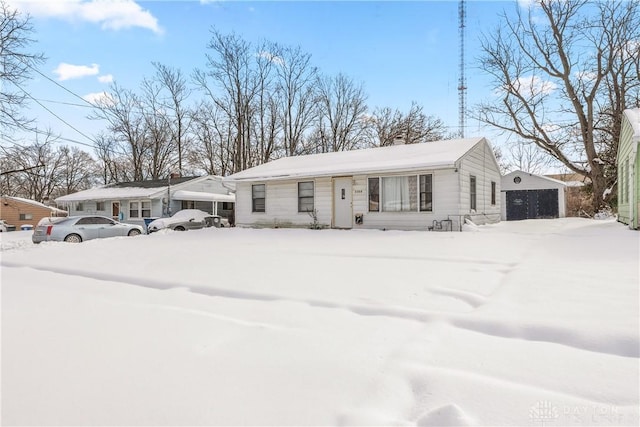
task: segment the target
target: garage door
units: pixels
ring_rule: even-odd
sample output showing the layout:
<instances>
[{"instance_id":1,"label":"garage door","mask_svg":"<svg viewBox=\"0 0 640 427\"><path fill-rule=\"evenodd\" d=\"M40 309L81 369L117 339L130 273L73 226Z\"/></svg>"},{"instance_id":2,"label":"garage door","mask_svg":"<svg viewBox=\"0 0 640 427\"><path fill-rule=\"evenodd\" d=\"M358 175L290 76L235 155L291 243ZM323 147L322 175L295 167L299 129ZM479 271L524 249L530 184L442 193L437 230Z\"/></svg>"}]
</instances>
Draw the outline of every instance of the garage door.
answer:
<instances>
[{"instance_id":1,"label":"garage door","mask_svg":"<svg viewBox=\"0 0 640 427\"><path fill-rule=\"evenodd\" d=\"M507 220L541 219L544 218L558 218L559 214L558 193L558 189L545 189L543 190L519 190L506 192L506 204Z\"/></svg>"}]
</instances>

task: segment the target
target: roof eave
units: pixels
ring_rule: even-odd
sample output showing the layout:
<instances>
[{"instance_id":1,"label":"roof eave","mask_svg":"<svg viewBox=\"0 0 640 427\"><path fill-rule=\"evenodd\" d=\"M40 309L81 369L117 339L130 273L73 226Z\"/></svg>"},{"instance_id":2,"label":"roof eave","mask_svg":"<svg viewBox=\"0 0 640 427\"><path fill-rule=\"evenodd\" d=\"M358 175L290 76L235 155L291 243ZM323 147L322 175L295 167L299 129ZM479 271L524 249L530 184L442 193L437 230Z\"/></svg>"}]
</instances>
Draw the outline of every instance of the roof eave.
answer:
<instances>
[{"instance_id":1,"label":"roof eave","mask_svg":"<svg viewBox=\"0 0 640 427\"><path fill-rule=\"evenodd\" d=\"M401 168L375 169L366 169L358 170L348 169L328 172L308 173L291 174L283 175L274 175L254 176L243 178L236 178L228 177L224 178L225 181L230 182L282 181L291 180L317 178L337 177L359 175L388 174L393 174L407 172L413 172L429 170L453 169L457 167L458 158L455 162L435 165L424 165Z\"/></svg>"}]
</instances>

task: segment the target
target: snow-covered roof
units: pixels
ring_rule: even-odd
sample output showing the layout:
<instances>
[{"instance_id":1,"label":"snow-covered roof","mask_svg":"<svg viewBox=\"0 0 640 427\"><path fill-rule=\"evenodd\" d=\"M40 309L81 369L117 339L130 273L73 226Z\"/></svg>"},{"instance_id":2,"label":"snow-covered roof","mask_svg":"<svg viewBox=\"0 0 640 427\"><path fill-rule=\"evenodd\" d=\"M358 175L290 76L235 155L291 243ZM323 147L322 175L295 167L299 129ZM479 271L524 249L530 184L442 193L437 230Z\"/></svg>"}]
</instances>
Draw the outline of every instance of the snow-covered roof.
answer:
<instances>
[{"instance_id":1,"label":"snow-covered roof","mask_svg":"<svg viewBox=\"0 0 640 427\"><path fill-rule=\"evenodd\" d=\"M624 113L632 127L633 131L633 135L637 138L640 137L640 108L636 108L632 109L628 109L624 111Z\"/></svg>"},{"instance_id":2,"label":"snow-covered roof","mask_svg":"<svg viewBox=\"0 0 640 427\"><path fill-rule=\"evenodd\" d=\"M48 206L42 203L29 199L19 197L11 196L3 196L3 198L10 199L24 203L31 204L31 205L51 210L53 212L63 213L67 213L67 211L56 208L57 207Z\"/></svg>"},{"instance_id":3,"label":"snow-covered roof","mask_svg":"<svg viewBox=\"0 0 640 427\"><path fill-rule=\"evenodd\" d=\"M75 202L90 200L104 200L123 199L146 198L150 198L159 193L166 192L167 186L159 188L158 187L152 188L128 187L122 188L106 186L81 191L60 197L56 199L56 203Z\"/></svg>"},{"instance_id":4,"label":"snow-covered roof","mask_svg":"<svg viewBox=\"0 0 640 427\"><path fill-rule=\"evenodd\" d=\"M81 191L60 197L55 199L56 203L77 202L90 200L94 201L121 199L147 199L159 197L163 197L169 189L169 184L168 180L156 180L150 181L148 185L144 182L122 183L113 184ZM204 176L202 177L179 178L172 180L171 188L178 188L190 183L205 180L214 176ZM220 176L215 178L221 179Z\"/></svg>"},{"instance_id":5,"label":"snow-covered roof","mask_svg":"<svg viewBox=\"0 0 640 427\"><path fill-rule=\"evenodd\" d=\"M273 180L306 177L335 176L339 175L374 172L398 172L425 169L438 169L455 167L455 163L476 145L482 142L484 138L472 138L435 141L416 144L398 145L358 150L307 155L282 158L229 176L225 180L238 181Z\"/></svg>"},{"instance_id":6,"label":"snow-covered roof","mask_svg":"<svg viewBox=\"0 0 640 427\"><path fill-rule=\"evenodd\" d=\"M183 190L177 190L172 196L173 199L178 200L201 201L231 202L235 202L235 195L232 195L213 193L200 192Z\"/></svg>"}]
</instances>

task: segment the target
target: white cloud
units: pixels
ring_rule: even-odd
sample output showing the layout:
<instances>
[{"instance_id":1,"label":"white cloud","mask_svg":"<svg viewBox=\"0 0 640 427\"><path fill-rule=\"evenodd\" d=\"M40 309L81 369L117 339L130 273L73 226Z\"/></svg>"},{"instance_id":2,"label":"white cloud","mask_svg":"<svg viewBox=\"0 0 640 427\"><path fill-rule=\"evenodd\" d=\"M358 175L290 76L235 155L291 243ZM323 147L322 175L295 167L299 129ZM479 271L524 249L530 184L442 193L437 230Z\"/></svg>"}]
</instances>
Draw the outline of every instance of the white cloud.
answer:
<instances>
[{"instance_id":1,"label":"white cloud","mask_svg":"<svg viewBox=\"0 0 640 427\"><path fill-rule=\"evenodd\" d=\"M134 0L16 0L10 0L11 4L21 11L40 17L49 17L75 21L84 21L96 24L100 24L103 29L117 30L136 27L148 29L160 35L163 31L155 17L147 10L142 9Z\"/></svg>"},{"instance_id":2,"label":"white cloud","mask_svg":"<svg viewBox=\"0 0 640 427\"><path fill-rule=\"evenodd\" d=\"M109 83L113 82L113 75L109 74L104 75L98 76L98 81L101 83Z\"/></svg>"},{"instance_id":3,"label":"white cloud","mask_svg":"<svg viewBox=\"0 0 640 427\"><path fill-rule=\"evenodd\" d=\"M532 97L546 95L556 90L557 85L550 81L544 80L536 76L529 76L525 77L520 77L515 81L513 86L514 90L523 95L528 97Z\"/></svg>"},{"instance_id":4,"label":"white cloud","mask_svg":"<svg viewBox=\"0 0 640 427\"><path fill-rule=\"evenodd\" d=\"M90 93L83 96L83 99L92 104L97 105L113 105L114 101L109 93L103 91L103 92Z\"/></svg>"},{"instance_id":5,"label":"white cloud","mask_svg":"<svg viewBox=\"0 0 640 427\"><path fill-rule=\"evenodd\" d=\"M532 7L538 4L539 2L539 0L517 0L518 5L522 8L527 9Z\"/></svg>"},{"instance_id":6,"label":"white cloud","mask_svg":"<svg viewBox=\"0 0 640 427\"><path fill-rule=\"evenodd\" d=\"M273 63L281 66L285 64L283 58L273 54L267 51L262 51L258 53L258 57L264 58Z\"/></svg>"},{"instance_id":7,"label":"white cloud","mask_svg":"<svg viewBox=\"0 0 640 427\"><path fill-rule=\"evenodd\" d=\"M87 76L97 75L99 72L99 64L92 64L91 66L81 65L75 65L64 63L60 63L56 69L52 72L58 75L58 80L62 81L67 80L81 78Z\"/></svg>"}]
</instances>

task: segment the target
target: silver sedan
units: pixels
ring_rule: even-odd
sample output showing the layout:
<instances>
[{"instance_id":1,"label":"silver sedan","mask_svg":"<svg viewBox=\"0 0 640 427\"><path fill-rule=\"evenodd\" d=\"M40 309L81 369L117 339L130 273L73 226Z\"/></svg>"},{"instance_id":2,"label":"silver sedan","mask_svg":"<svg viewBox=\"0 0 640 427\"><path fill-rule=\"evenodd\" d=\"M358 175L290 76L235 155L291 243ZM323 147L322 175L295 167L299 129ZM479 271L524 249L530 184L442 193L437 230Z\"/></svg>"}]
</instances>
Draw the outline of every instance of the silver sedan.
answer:
<instances>
[{"instance_id":1,"label":"silver sedan","mask_svg":"<svg viewBox=\"0 0 640 427\"><path fill-rule=\"evenodd\" d=\"M64 218L43 218L34 230L32 237L33 243L39 243L45 241L61 241L77 243L87 240L120 236L136 236L143 233L143 226L121 223L110 218L102 216L73 216Z\"/></svg>"}]
</instances>

